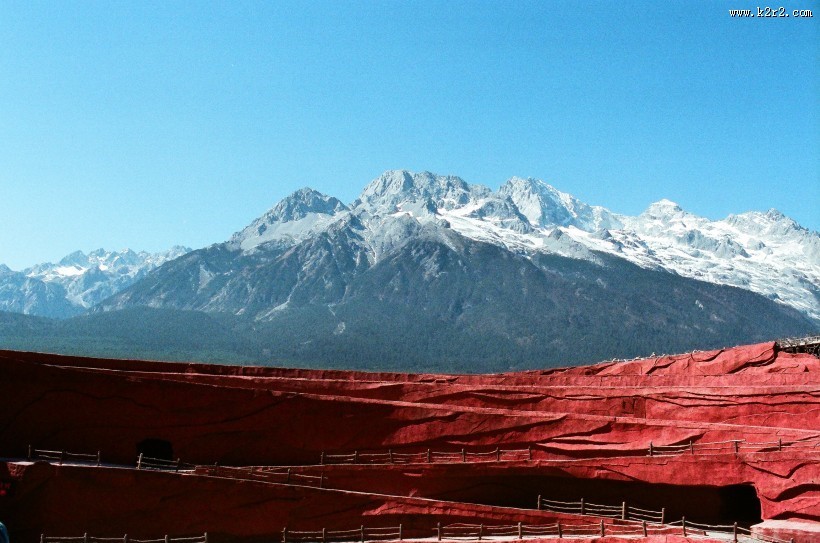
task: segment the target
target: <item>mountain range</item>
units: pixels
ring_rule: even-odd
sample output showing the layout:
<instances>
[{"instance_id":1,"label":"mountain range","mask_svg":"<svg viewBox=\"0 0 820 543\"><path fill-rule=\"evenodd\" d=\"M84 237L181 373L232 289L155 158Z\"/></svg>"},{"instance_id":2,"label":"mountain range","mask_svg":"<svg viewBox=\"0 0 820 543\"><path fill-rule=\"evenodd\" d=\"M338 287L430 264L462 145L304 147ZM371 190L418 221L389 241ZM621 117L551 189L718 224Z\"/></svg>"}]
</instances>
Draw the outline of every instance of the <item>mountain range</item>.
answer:
<instances>
[{"instance_id":1,"label":"mountain range","mask_svg":"<svg viewBox=\"0 0 820 543\"><path fill-rule=\"evenodd\" d=\"M78 315L144 277L155 268L188 252L188 248L176 246L169 250L157 253L137 252L128 249L119 252L100 249L87 253L77 251L66 256L58 262L39 264L17 272L0 263L0 311L4 311L56 318L64 318Z\"/></svg>"},{"instance_id":2,"label":"mountain range","mask_svg":"<svg viewBox=\"0 0 820 543\"><path fill-rule=\"evenodd\" d=\"M17 273L16 281L30 281L24 297L6 278L16 272L0 270L0 309L64 318L88 307L92 314L68 320L82 323L87 337L92 320L110 332L121 315L138 313L176 320L205 312L228 338L247 338L242 356L291 364L379 368L447 368L466 371L532 367L720 346L812 332L820 325L820 236L776 211L742 213L715 222L689 213L664 199L634 218L586 204L538 179L511 178L497 192L454 176L389 170L368 184L351 205L308 188L300 189L224 242L194 251L177 248L163 255L143 256L144 267L101 279L112 266L93 272L101 281L74 282L95 267L86 255ZM72 322L57 325L70 343Z\"/></svg>"}]
</instances>

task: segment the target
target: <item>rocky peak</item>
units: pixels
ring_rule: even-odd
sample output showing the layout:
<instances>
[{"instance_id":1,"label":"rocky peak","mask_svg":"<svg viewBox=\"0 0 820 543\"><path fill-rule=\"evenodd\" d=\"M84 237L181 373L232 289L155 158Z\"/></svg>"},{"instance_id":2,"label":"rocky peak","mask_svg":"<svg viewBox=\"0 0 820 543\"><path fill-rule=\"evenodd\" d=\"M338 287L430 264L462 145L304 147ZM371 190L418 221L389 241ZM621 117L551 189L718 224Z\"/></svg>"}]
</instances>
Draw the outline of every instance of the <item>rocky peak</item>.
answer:
<instances>
[{"instance_id":1,"label":"rocky peak","mask_svg":"<svg viewBox=\"0 0 820 543\"><path fill-rule=\"evenodd\" d=\"M369 183L362 192L359 198L354 204L354 208L359 208L374 213L394 213L400 204L429 200L438 208L451 209L463 206L472 201L492 193L488 188L478 185L472 185L455 176L441 176L428 172L415 173L404 170L392 170L384 173Z\"/></svg>"}]
</instances>

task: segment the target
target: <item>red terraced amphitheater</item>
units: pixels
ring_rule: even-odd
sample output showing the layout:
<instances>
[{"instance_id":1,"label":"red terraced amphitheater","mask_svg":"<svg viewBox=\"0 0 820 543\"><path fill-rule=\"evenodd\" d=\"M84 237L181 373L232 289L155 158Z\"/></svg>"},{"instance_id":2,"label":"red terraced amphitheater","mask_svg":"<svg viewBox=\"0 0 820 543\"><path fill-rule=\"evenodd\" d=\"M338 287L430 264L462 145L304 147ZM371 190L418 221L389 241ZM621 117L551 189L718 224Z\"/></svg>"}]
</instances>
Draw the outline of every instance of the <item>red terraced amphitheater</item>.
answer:
<instances>
[{"instance_id":1,"label":"red terraced amphitheater","mask_svg":"<svg viewBox=\"0 0 820 543\"><path fill-rule=\"evenodd\" d=\"M431 540L484 540L683 541L820 541L820 337L720 350L564 369L488 375L434 375L286 369L94 359L0 350L0 521L7 524L14 542L56 541L55 536L129 539L195 537L208 541L275 542Z\"/></svg>"}]
</instances>

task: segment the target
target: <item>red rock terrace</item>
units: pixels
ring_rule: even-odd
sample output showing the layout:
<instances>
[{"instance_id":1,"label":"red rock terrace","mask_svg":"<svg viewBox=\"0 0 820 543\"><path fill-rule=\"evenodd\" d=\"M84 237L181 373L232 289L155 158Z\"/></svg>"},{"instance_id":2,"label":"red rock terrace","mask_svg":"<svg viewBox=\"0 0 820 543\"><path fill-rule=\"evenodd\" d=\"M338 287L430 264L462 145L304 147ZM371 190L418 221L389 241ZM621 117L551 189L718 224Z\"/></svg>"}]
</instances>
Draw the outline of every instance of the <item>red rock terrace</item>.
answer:
<instances>
[{"instance_id":1,"label":"red rock terrace","mask_svg":"<svg viewBox=\"0 0 820 543\"><path fill-rule=\"evenodd\" d=\"M94 359L0 350L0 517L16 542L58 541L58 536L77 537L74 541L134 541L168 536L168 541L308 542L425 540L456 540L711 541L820 542L820 361L816 354L820 337L798 341L773 342L722 350L550 370L488 375L434 375L288 369Z\"/></svg>"}]
</instances>

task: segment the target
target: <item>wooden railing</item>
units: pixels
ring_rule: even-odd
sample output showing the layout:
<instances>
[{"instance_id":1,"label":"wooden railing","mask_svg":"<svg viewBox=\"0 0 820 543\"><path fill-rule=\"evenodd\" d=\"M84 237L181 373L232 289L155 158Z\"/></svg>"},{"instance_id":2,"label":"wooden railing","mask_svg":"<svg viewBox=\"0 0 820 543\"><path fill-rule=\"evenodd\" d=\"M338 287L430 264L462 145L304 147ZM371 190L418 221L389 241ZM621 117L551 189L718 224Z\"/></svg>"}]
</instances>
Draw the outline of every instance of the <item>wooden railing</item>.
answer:
<instances>
[{"instance_id":1,"label":"wooden railing","mask_svg":"<svg viewBox=\"0 0 820 543\"><path fill-rule=\"evenodd\" d=\"M651 534L666 533L670 532L669 527L652 526L645 523L630 525L607 524L603 520L598 523L568 523L559 521L551 524L531 525L520 523L509 525L471 524L451 524L443 527L439 522L434 530L437 540L448 539L475 539L480 540L501 537L506 538L513 537L517 539L555 537L559 538L622 536L641 536L646 537Z\"/></svg>"},{"instance_id":2,"label":"wooden railing","mask_svg":"<svg viewBox=\"0 0 820 543\"><path fill-rule=\"evenodd\" d=\"M559 513L603 517L624 521L640 522L640 526L630 526L614 525L608 527L610 535L633 533L641 533L645 536L653 526L660 528L664 526L675 527L680 526L683 537L689 534L704 535L708 532L718 532L732 535L732 542L739 542L741 537L747 541L758 541L768 543L794 543L793 540L785 540L753 533L747 528L742 527L736 522L731 525L709 525L687 521L684 516L680 521L666 522L666 509L656 511L630 506L624 501L619 505L607 505L591 503L583 499L576 502L567 502L543 499L540 495L538 501L538 509ZM603 520L601 525L603 531Z\"/></svg>"},{"instance_id":3,"label":"wooden railing","mask_svg":"<svg viewBox=\"0 0 820 543\"><path fill-rule=\"evenodd\" d=\"M173 471L178 472L181 470L192 470L198 467L194 464L182 462L181 459L171 460L156 458L145 456L142 452L138 456L136 463L136 469L140 470L145 469L165 471Z\"/></svg>"},{"instance_id":4,"label":"wooden railing","mask_svg":"<svg viewBox=\"0 0 820 543\"><path fill-rule=\"evenodd\" d=\"M57 462L61 465L65 462L95 463L98 467L101 463L101 452L91 453L74 453L63 450L58 451L54 450L36 449L29 444L27 458L30 461L44 460L50 462Z\"/></svg>"},{"instance_id":5,"label":"wooden railing","mask_svg":"<svg viewBox=\"0 0 820 543\"><path fill-rule=\"evenodd\" d=\"M463 448L459 451L436 451L429 449L425 451L408 453L398 452L389 449L383 452L364 452L354 451L353 453L329 454L323 451L320 456L320 464L399 464L422 463L455 463L478 462L524 461L532 460L532 448L520 449L497 449L486 451L470 451Z\"/></svg>"},{"instance_id":6,"label":"wooden railing","mask_svg":"<svg viewBox=\"0 0 820 543\"><path fill-rule=\"evenodd\" d=\"M142 539L134 538L130 537L126 534L121 537L102 537L90 536L86 533L81 536L68 537L64 536L48 536L41 534L40 539L40 543L208 543L208 535L207 532L200 536L186 537L179 537L166 535L162 538Z\"/></svg>"},{"instance_id":7,"label":"wooden railing","mask_svg":"<svg viewBox=\"0 0 820 543\"><path fill-rule=\"evenodd\" d=\"M677 456L686 454L697 455L739 454L743 452L781 452L785 450L806 450L820 453L820 442L788 441L781 440L766 442L750 442L742 439L713 442L695 442L691 440L687 443L668 445L656 445L650 442L648 448L648 456Z\"/></svg>"},{"instance_id":8,"label":"wooden railing","mask_svg":"<svg viewBox=\"0 0 820 543\"><path fill-rule=\"evenodd\" d=\"M686 537L696 535L708 536L720 533L731 537L726 539L735 543L757 542L762 543L794 543L793 539L786 540L753 533L748 529L732 525L712 526L683 520L663 525L655 525L645 522L625 524L607 523L603 520L597 523L568 523L559 521L551 524L527 525L520 523L509 525L471 524L451 524L443 527L440 522L433 530L438 541L457 539L481 540L495 538L508 538L513 537L517 539L554 537L558 538L599 537L647 537L651 535L682 535Z\"/></svg>"},{"instance_id":9,"label":"wooden railing","mask_svg":"<svg viewBox=\"0 0 820 543\"><path fill-rule=\"evenodd\" d=\"M403 540L403 534L402 525L400 524L396 527L391 527L373 528L362 526L356 529L344 530L328 530L324 528L320 530L306 531L301 531L289 530L286 526L282 532L282 543L304 543L351 542L358 541L362 543L369 540L375 540L379 541L388 540Z\"/></svg>"},{"instance_id":10,"label":"wooden railing","mask_svg":"<svg viewBox=\"0 0 820 543\"><path fill-rule=\"evenodd\" d=\"M624 502L619 505L607 505L591 503L582 498L576 502L568 502L544 499L539 494L537 502L537 509L559 513L576 514L590 516L597 516L624 520L643 521L655 524L664 524L665 518L665 507L658 511L649 510L631 506Z\"/></svg>"},{"instance_id":11,"label":"wooden railing","mask_svg":"<svg viewBox=\"0 0 820 543\"><path fill-rule=\"evenodd\" d=\"M292 468L250 467L229 467L216 464L212 466L197 466L194 473L217 477L285 484L324 488L324 475L310 475L293 472Z\"/></svg>"}]
</instances>

